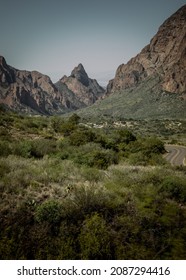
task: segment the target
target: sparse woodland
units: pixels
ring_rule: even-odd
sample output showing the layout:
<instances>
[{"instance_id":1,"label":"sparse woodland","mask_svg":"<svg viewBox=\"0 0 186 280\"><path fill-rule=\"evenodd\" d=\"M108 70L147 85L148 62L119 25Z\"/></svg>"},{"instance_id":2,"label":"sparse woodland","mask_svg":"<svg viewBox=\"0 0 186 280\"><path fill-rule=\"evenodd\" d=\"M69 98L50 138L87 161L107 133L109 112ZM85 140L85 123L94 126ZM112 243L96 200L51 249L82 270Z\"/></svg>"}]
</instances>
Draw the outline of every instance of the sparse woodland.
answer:
<instances>
[{"instance_id":1,"label":"sparse woodland","mask_svg":"<svg viewBox=\"0 0 186 280\"><path fill-rule=\"evenodd\" d=\"M136 134L125 128L91 128L83 124L78 115L74 114L67 119L59 116L47 117L33 117L23 116L1 109L0 116L0 241L0 259L107 259L186 259L186 167L173 167L163 159L164 145L162 141L152 136Z\"/></svg>"}]
</instances>

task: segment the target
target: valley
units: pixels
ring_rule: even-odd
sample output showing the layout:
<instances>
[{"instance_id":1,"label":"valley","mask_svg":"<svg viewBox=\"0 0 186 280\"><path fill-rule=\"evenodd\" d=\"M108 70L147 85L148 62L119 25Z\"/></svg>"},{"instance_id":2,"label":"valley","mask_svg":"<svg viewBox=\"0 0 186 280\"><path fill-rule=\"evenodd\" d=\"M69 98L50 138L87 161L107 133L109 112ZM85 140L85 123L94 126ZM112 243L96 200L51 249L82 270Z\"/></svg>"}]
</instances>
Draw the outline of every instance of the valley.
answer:
<instances>
[{"instance_id":1,"label":"valley","mask_svg":"<svg viewBox=\"0 0 186 280\"><path fill-rule=\"evenodd\" d=\"M101 87L95 79L89 77L81 62L74 68L69 76L64 75L54 84L49 77L37 71L19 70L7 64L4 57L0 56L0 259L35 260L150 260L186 260L186 254L186 86L186 4L164 22L148 45L126 63L118 66L115 77L109 81L106 90Z\"/></svg>"}]
</instances>

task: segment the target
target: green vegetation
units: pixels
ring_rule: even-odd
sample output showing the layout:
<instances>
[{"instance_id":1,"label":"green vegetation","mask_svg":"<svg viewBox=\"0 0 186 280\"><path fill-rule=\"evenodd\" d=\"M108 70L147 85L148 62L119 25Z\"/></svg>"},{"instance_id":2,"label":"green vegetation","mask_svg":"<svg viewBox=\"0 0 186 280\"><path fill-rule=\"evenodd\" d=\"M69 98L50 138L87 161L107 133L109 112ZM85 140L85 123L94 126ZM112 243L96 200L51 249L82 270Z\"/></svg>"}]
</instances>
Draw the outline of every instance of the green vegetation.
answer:
<instances>
[{"instance_id":1,"label":"green vegetation","mask_svg":"<svg viewBox=\"0 0 186 280\"><path fill-rule=\"evenodd\" d=\"M115 92L106 98L102 100L100 100L94 104L85 108L78 110L77 113L82 117L95 121L106 118L112 118L115 120L119 118L123 118L144 119L180 119L185 120L186 116L186 102L181 95L169 92L163 91L160 86L161 82L161 78L157 73L153 76L151 75L137 85L121 91Z\"/></svg>"},{"instance_id":2,"label":"green vegetation","mask_svg":"<svg viewBox=\"0 0 186 280\"><path fill-rule=\"evenodd\" d=\"M85 123L75 114L67 119L58 116L48 117L28 117L2 111L0 115L0 124L1 128L0 143L0 253L1 259L186 259L186 191L185 168L173 168L163 159L164 147L163 142L151 134L149 137L123 127L118 128L106 126L101 129L93 127Z\"/></svg>"}]
</instances>

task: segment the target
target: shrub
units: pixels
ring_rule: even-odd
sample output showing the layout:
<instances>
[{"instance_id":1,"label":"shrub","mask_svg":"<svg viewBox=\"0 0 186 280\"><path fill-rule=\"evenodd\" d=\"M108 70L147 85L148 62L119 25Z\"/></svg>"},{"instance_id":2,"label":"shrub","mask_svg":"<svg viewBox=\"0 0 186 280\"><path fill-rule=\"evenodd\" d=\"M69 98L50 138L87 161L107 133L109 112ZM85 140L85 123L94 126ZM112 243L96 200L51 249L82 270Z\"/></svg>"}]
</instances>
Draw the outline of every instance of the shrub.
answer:
<instances>
[{"instance_id":1,"label":"shrub","mask_svg":"<svg viewBox=\"0 0 186 280\"><path fill-rule=\"evenodd\" d=\"M117 131L118 137L118 143L124 143L128 144L133 141L136 141L136 136L133 135L132 132L128 131L130 130L123 129L121 129Z\"/></svg>"},{"instance_id":2,"label":"shrub","mask_svg":"<svg viewBox=\"0 0 186 280\"><path fill-rule=\"evenodd\" d=\"M80 116L79 116L75 113L74 112L70 118L69 118L68 122L73 124L76 125L78 124L80 120Z\"/></svg>"},{"instance_id":3,"label":"shrub","mask_svg":"<svg viewBox=\"0 0 186 280\"><path fill-rule=\"evenodd\" d=\"M36 139L31 142L31 156L38 158L42 158L44 155L48 155L52 154L56 152L56 148L57 144L55 140L45 139Z\"/></svg>"},{"instance_id":4,"label":"shrub","mask_svg":"<svg viewBox=\"0 0 186 280\"><path fill-rule=\"evenodd\" d=\"M155 154L161 154L165 152L165 150L163 142L161 140L154 138L150 137L152 138L145 139L145 140L142 144L142 149L145 155L149 156L149 155L154 153Z\"/></svg>"},{"instance_id":5,"label":"shrub","mask_svg":"<svg viewBox=\"0 0 186 280\"><path fill-rule=\"evenodd\" d=\"M69 207L73 208L75 204L76 211L76 215L83 216L84 216L93 212L101 212L105 210L110 207L110 197L107 191L101 190L94 185L86 186L82 185L82 186L75 187L73 191L73 195L69 201L73 201L73 205L72 203L68 203Z\"/></svg>"},{"instance_id":6,"label":"shrub","mask_svg":"<svg viewBox=\"0 0 186 280\"><path fill-rule=\"evenodd\" d=\"M164 179L160 187L160 192L165 193L163 194L169 197L169 198L174 199L179 202L186 202L186 181L182 178L181 178L174 176L169 176Z\"/></svg>"},{"instance_id":7,"label":"shrub","mask_svg":"<svg viewBox=\"0 0 186 280\"><path fill-rule=\"evenodd\" d=\"M80 247L81 251L81 258L87 260L93 259L94 260L109 259L111 258L110 245L110 237L109 233L110 231L106 224L105 220L100 216L96 213L89 217L85 219L87 220L85 220L79 236Z\"/></svg>"},{"instance_id":8,"label":"shrub","mask_svg":"<svg viewBox=\"0 0 186 280\"><path fill-rule=\"evenodd\" d=\"M64 136L69 136L77 127L75 124L67 121L62 124L60 130L62 134L63 132Z\"/></svg>"},{"instance_id":9,"label":"shrub","mask_svg":"<svg viewBox=\"0 0 186 280\"><path fill-rule=\"evenodd\" d=\"M93 151L91 156L90 154L91 159L89 163L90 166L92 166L96 167L100 169L106 169L109 165L118 163L118 159L116 155L113 151L109 150L105 150L107 151Z\"/></svg>"},{"instance_id":10,"label":"shrub","mask_svg":"<svg viewBox=\"0 0 186 280\"><path fill-rule=\"evenodd\" d=\"M10 133L7 128L6 128L2 126L0 126L0 136L1 140L9 140L11 136Z\"/></svg>"},{"instance_id":11,"label":"shrub","mask_svg":"<svg viewBox=\"0 0 186 280\"><path fill-rule=\"evenodd\" d=\"M47 201L37 207L35 215L36 221L40 222L41 223L46 221L47 222L51 224L55 224L59 222L61 218L61 207L60 203L54 200L51 200Z\"/></svg>"},{"instance_id":12,"label":"shrub","mask_svg":"<svg viewBox=\"0 0 186 280\"><path fill-rule=\"evenodd\" d=\"M3 161L5 160L0 160L0 178L2 178L5 174L10 172L10 167L7 162Z\"/></svg>"},{"instance_id":13,"label":"shrub","mask_svg":"<svg viewBox=\"0 0 186 280\"><path fill-rule=\"evenodd\" d=\"M9 142L8 142L4 140L0 140L0 155L1 157L5 157L9 155L10 153L11 155L11 150Z\"/></svg>"},{"instance_id":14,"label":"shrub","mask_svg":"<svg viewBox=\"0 0 186 280\"><path fill-rule=\"evenodd\" d=\"M88 181L91 182L99 182L101 180L102 176L101 171L95 168L86 167L82 167L81 171L82 173L83 178Z\"/></svg>"},{"instance_id":15,"label":"shrub","mask_svg":"<svg viewBox=\"0 0 186 280\"><path fill-rule=\"evenodd\" d=\"M64 123L64 121L61 117L55 116L54 116L50 118L50 124L52 129L56 132L61 132L61 128Z\"/></svg>"},{"instance_id":16,"label":"shrub","mask_svg":"<svg viewBox=\"0 0 186 280\"><path fill-rule=\"evenodd\" d=\"M30 157L31 155L32 145L31 141L25 140L23 141L15 142L12 146L12 153L19 156L26 158Z\"/></svg>"},{"instance_id":17,"label":"shrub","mask_svg":"<svg viewBox=\"0 0 186 280\"><path fill-rule=\"evenodd\" d=\"M116 153L112 150L106 150L102 148L97 144L93 143L89 143L79 147L79 148L73 156L72 158L75 162L79 164L83 164L90 167L95 167L99 169L106 169L109 165L118 163L118 158Z\"/></svg>"},{"instance_id":18,"label":"shrub","mask_svg":"<svg viewBox=\"0 0 186 280\"><path fill-rule=\"evenodd\" d=\"M69 141L70 145L78 146L83 145L89 142L92 142L95 138L96 137L94 133L90 129L84 128L80 128L82 129L78 129L73 132L72 133L69 137Z\"/></svg>"}]
</instances>

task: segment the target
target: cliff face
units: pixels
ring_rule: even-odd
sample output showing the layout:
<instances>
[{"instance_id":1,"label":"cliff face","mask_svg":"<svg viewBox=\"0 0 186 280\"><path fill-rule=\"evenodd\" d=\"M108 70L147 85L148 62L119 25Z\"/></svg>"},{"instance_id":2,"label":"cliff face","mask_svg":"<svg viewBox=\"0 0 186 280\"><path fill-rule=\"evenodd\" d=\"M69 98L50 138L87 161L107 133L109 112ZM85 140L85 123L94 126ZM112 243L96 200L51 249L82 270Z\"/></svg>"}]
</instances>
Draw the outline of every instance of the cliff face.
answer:
<instances>
[{"instance_id":1,"label":"cliff face","mask_svg":"<svg viewBox=\"0 0 186 280\"><path fill-rule=\"evenodd\" d=\"M0 56L0 103L6 104L10 108L15 110L19 110L25 112L30 112L34 111L40 113L45 113L43 114L51 113L55 110L63 111L65 107L63 103L63 96L59 94L58 90L53 84L49 77L40 73L36 71L23 71L15 69L7 64L4 58Z\"/></svg>"},{"instance_id":2,"label":"cliff face","mask_svg":"<svg viewBox=\"0 0 186 280\"><path fill-rule=\"evenodd\" d=\"M68 89L72 92L74 93L74 98L75 96L76 100L82 104L82 107L84 107L92 104L103 95L104 91L104 89L100 86L99 85L95 79L90 79L85 71L85 70L82 64L79 64L78 66L74 68L69 77L65 76L64 76L56 83L56 87L60 90L60 88L61 84L65 84Z\"/></svg>"},{"instance_id":3,"label":"cliff face","mask_svg":"<svg viewBox=\"0 0 186 280\"><path fill-rule=\"evenodd\" d=\"M161 81L162 90L174 93L179 93L186 94L186 5L185 5L163 23L156 34L151 41L138 55L130 60L127 64L123 64L119 66L116 72L115 78L108 83L107 90L108 94L138 85L142 81L144 81L147 77L159 74Z\"/></svg>"},{"instance_id":4,"label":"cliff face","mask_svg":"<svg viewBox=\"0 0 186 280\"><path fill-rule=\"evenodd\" d=\"M9 86L10 84L15 82L15 73L14 69L8 66L4 58L5 57L0 56L0 82L1 86L5 88Z\"/></svg>"},{"instance_id":5,"label":"cliff face","mask_svg":"<svg viewBox=\"0 0 186 280\"><path fill-rule=\"evenodd\" d=\"M63 113L71 110L75 110L86 106L95 102L100 94L102 94L103 90L97 83L95 80L91 80L86 73L82 65L80 65L73 70L71 77L62 79L55 85L48 76L42 74L36 71L26 71L18 70L8 65L2 55L0 58L0 102L12 109L24 112L32 113L32 112L44 114L48 114Z\"/></svg>"}]
</instances>

